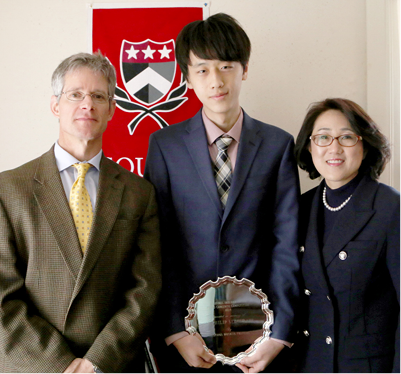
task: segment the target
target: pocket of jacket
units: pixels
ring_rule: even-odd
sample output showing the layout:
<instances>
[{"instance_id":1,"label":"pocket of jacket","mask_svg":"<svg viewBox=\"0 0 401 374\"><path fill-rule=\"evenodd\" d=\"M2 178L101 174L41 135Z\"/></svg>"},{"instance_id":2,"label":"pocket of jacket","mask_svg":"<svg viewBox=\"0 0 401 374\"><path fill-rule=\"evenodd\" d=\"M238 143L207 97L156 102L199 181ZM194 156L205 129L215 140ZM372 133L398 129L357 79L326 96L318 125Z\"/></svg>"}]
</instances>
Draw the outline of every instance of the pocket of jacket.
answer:
<instances>
[{"instance_id":1,"label":"pocket of jacket","mask_svg":"<svg viewBox=\"0 0 401 374\"><path fill-rule=\"evenodd\" d=\"M261 176L255 175L257 176L252 176L248 177L244 185L244 189L248 190L247 191L251 190L260 189L266 189L268 184L265 179L265 176L263 175L259 175Z\"/></svg>"},{"instance_id":2,"label":"pocket of jacket","mask_svg":"<svg viewBox=\"0 0 401 374\"><path fill-rule=\"evenodd\" d=\"M136 229L138 225L139 219L132 220L118 219L115 222L115 223L112 230L115 231L119 231L126 230L131 229L129 230L134 230Z\"/></svg>"},{"instance_id":3,"label":"pocket of jacket","mask_svg":"<svg viewBox=\"0 0 401 374\"><path fill-rule=\"evenodd\" d=\"M371 240L357 240L355 241L350 241L346 246L344 249L345 250L351 250L355 249L362 250L371 250L375 249L377 245L377 241Z\"/></svg>"},{"instance_id":4,"label":"pocket of jacket","mask_svg":"<svg viewBox=\"0 0 401 374\"><path fill-rule=\"evenodd\" d=\"M393 334L367 334L355 336L348 336L345 341L345 356L352 359L363 358L386 355L394 353L395 347L395 333Z\"/></svg>"}]
</instances>

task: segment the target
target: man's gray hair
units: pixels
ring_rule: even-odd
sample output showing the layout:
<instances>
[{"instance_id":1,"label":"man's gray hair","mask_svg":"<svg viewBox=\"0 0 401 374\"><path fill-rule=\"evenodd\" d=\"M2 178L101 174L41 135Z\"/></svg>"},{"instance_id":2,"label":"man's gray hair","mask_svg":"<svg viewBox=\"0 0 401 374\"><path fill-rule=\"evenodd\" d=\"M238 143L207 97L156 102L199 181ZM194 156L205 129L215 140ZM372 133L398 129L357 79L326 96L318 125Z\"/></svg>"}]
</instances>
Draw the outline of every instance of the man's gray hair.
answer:
<instances>
[{"instance_id":1,"label":"man's gray hair","mask_svg":"<svg viewBox=\"0 0 401 374\"><path fill-rule=\"evenodd\" d=\"M116 84L116 74L115 69L106 57L102 55L100 51L93 54L85 53L75 54L63 60L53 73L52 78L52 86L54 95L59 96L62 92L65 81L65 75L78 69L84 67L88 68L94 72L99 72L104 76L108 83L108 95L113 98L114 96Z\"/></svg>"}]
</instances>

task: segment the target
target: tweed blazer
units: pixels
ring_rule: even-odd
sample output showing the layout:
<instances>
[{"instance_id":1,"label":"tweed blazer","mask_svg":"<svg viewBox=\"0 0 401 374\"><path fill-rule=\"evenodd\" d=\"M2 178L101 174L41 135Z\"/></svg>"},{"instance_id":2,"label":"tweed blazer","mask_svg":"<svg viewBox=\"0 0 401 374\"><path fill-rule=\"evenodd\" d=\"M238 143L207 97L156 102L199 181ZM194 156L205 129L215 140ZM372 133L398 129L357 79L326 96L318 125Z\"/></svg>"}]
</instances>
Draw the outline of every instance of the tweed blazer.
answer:
<instances>
[{"instance_id":1,"label":"tweed blazer","mask_svg":"<svg viewBox=\"0 0 401 374\"><path fill-rule=\"evenodd\" d=\"M85 357L105 372L131 371L138 353L143 352L144 342L158 296L160 285L160 250L159 225L154 190L151 184L126 170L103 156L100 166L98 194L92 227L86 252L82 254L73 220L57 167L53 148L42 156L18 168L0 174L0 372L63 372L75 357Z\"/></svg>"}]
</instances>

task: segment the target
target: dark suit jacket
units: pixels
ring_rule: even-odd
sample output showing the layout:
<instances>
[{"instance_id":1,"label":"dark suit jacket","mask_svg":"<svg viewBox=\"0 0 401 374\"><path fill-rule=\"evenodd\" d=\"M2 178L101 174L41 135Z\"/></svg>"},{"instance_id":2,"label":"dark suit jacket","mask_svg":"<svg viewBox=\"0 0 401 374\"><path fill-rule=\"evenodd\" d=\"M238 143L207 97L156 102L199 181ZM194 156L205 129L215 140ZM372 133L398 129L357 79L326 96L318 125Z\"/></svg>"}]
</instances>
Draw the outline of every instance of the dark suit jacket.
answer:
<instances>
[{"instance_id":1,"label":"dark suit jacket","mask_svg":"<svg viewBox=\"0 0 401 374\"><path fill-rule=\"evenodd\" d=\"M138 354L143 352L144 341L160 288L159 227L154 190L150 183L138 177L103 156L101 161L97 202L87 250L83 256L52 148L42 156L16 169L0 173L0 372L63 372L75 357L85 357L98 366L102 371L117 372L130 369Z\"/></svg>"},{"instance_id":2,"label":"dark suit jacket","mask_svg":"<svg viewBox=\"0 0 401 374\"><path fill-rule=\"evenodd\" d=\"M304 317L300 329L302 337L299 346L306 349L301 353L302 363L301 369L306 372L378 372L399 371L400 348L399 343L399 295L400 273L399 211L400 207L399 192L390 187L372 180L367 176L364 176L344 210L338 212L338 220L323 248L319 248L318 212L321 207L322 193L324 182L318 187L301 196L301 232L305 233L302 269L306 292L303 302ZM329 336L332 340L331 345L325 342ZM343 252L342 260L338 254L342 251L346 253L346 259Z\"/></svg>"},{"instance_id":3,"label":"dark suit jacket","mask_svg":"<svg viewBox=\"0 0 401 374\"><path fill-rule=\"evenodd\" d=\"M156 132L151 137L144 176L154 184L160 209L164 286L162 311L163 315L164 337L185 330L184 321L189 300L204 282L226 275L249 278L267 294L275 315L275 321L271 336L291 342L295 307L299 299L297 246L299 180L293 156L293 138L285 131L250 118L245 112L235 169L226 208L222 209L218 194L201 113L200 112L191 119Z\"/></svg>"}]
</instances>

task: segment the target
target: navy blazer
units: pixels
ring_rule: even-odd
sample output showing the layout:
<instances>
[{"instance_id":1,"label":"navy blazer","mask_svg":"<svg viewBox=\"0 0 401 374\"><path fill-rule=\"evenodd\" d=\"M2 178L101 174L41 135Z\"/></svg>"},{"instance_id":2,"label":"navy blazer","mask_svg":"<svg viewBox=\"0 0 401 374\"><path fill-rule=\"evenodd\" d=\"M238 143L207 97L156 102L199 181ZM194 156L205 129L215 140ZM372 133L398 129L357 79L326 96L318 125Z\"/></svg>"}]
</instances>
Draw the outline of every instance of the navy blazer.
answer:
<instances>
[{"instance_id":1,"label":"navy blazer","mask_svg":"<svg viewBox=\"0 0 401 374\"><path fill-rule=\"evenodd\" d=\"M213 173L213 167L208 148L207 138L200 111L193 118L151 134L145 172L145 177L154 184L159 205L161 224L163 269L163 284L162 311L165 337L185 330L184 319L187 314L188 301L204 282L227 275L250 279L267 294L275 315L275 322L272 328L272 337L292 341L295 308L299 301L299 287L298 283L299 263L297 247L299 183L297 169L293 155L293 137L281 129L253 119L244 113L243 126L238 151L235 170L226 207L222 209Z\"/></svg>"},{"instance_id":2,"label":"navy blazer","mask_svg":"<svg viewBox=\"0 0 401 374\"><path fill-rule=\"evenodd\" d=\"M399 321L400 249L399 215L400 203L399 192L390 187L372 180L369 176L364 176L355 190L351 199L345 208L338 212L338 218L323 248L319 248L318 216L322 205L322 194L324 183L303 195L301 199L301 232L305 233L302 270L305 286L303 301L303 318L300 330L302 336L300 346L305 349L301 354L301 371L310 372L400 372Z\"/></svg>"}]
</instances>

